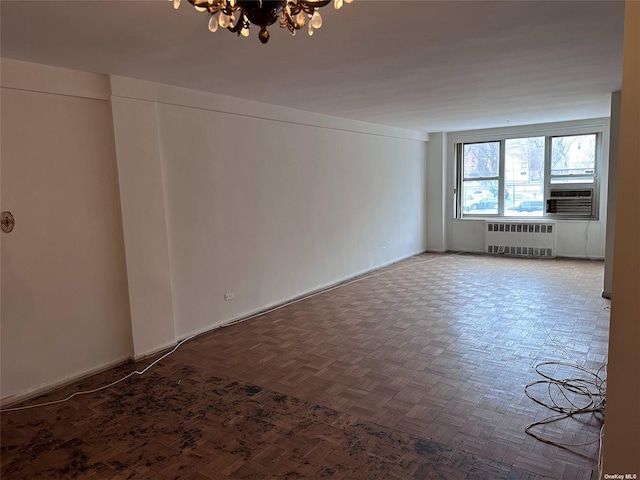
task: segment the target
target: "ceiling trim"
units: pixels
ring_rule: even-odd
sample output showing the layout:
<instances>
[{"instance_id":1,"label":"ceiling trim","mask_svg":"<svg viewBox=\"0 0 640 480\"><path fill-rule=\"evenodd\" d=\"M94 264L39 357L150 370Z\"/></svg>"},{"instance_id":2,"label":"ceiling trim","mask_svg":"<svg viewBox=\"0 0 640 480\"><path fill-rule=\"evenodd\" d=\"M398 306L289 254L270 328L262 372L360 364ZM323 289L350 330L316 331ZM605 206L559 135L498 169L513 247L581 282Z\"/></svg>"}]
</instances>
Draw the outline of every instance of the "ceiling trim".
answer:
<instances>
[{"instance_id":1,"label":"ceiling trim","mask_svg":"<svg viewBox=\"0 0 640 480\"><path fill-rule=\"evenodd\" d=\"M2 73L0 79L2 87L20 90L32 91L102 100L109 100L110 93L108 76L63 68L27 62L5 58L0 58L0 69Z\"/></svg>"},{"instance_id":2,"label":"ceiling trim","mask_svg":"<svg viewBox=\"0 0 640 480\"><path fill-rule=\"evenodd\" d=\"M128 98L172 105L188 107L280 122L386 137L425 142L429 140L428 132L381 125L326 115L223 95L114 75L110 75L112 96Z\"/></svg>"}]
</instances>

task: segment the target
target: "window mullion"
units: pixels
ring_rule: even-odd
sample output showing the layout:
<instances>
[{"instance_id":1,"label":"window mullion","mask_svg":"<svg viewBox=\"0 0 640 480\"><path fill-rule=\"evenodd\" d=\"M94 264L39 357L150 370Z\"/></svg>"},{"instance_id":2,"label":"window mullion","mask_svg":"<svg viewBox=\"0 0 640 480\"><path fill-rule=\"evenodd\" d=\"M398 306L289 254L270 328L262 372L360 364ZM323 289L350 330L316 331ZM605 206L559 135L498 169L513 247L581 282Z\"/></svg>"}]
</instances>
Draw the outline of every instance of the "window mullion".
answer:
<instances>
[{"instance_id":1,"label":"window mullion","mask_svg":"<svg viewBox=\"0 0 640 480\"><path fill-rule=\"evenodd\" d=\"M454 193L455 197L455 218L462 218L463 207L462 203L463 179L464 175L463 164L463 143L458 143L455 150L456 158L456 173L455 175L456 181Z\"/></svg>"},{"instance_id":2,"label":"window mullion","mask_svg":"<svg viewBox=\"0 0 640 480\"><path fill-rule=\"evenodd\" d=\"M487 177L466 177L462 179L465 181L475 181L494 180L498 180L499 177L497 176L489 176Z\"/></svg>"},{"instance_id":3,"label":"window mullion","mask_svg":"<svg viewBox=\"0 0 640 480\"><path fill-rule=\"evenodd\" d=\"M505 149L505 141L503 138L500 142L499 165L498 188L498 216L504 216L505 208L504 202L505 192L505 160L506 156Z\"/></svg>"},{"instance_id":4,"label":"window mullion","mask_svg":"<svg viewBox=\"0 0 640 480\"><path fill-rule=\"evenodd\" d=\"M546 199L549 198L550 187L551 171L551 136L545 136L544 163L544 183L543 216L545 217L547 216L546 209Z\"/></svg>"}]
</instances>

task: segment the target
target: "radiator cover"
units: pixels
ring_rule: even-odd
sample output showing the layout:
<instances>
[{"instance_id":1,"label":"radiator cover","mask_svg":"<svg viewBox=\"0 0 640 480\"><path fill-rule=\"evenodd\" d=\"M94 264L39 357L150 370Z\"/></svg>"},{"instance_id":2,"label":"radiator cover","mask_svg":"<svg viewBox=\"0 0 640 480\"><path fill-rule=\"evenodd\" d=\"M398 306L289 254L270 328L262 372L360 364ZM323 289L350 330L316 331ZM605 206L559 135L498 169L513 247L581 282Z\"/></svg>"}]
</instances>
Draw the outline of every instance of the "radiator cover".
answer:
<instances>
[{"instance_id":1,"label":"radiator cover","mask_svg":"<svg viewBox=\"0 0 640 480\"><path fill-rule=\"evenodd\" d=\"M489 254L525 257L554 258L556 249L556 222L506 221L485 221L485 252Z\"/></svg>"}]
</instances>

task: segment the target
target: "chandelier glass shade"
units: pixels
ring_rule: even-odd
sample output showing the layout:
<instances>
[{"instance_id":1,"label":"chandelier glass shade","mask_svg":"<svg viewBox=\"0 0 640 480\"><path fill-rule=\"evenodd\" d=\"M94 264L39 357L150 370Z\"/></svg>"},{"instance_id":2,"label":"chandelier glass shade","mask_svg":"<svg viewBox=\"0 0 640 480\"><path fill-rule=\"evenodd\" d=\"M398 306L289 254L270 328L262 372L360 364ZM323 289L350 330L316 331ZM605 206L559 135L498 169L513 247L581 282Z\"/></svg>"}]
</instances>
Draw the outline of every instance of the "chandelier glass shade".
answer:
<instances>
[{"instance_id":1,"label":"chandelier glass shade","mask_svg":"<svg viewBox=\"0 0 640 480\"><path fill-rule=\"evenodd\" d=\"M260 28L258 36L262 43L267 43L270 35L266 28L279 20L280 27L287 28L293 36L299 30L306 26L309 35L313 35L314 31L322 26L322 19L319 10L333 1L335 9L340 9L344 3L350 3L354 0L188 0L199 12L207 12L210 17L208 27L210 31L215 32L220 27L243 36L248 36L251 25L255 25ZM176 9L180 7L181 0L171 0Z\"/></svg>"}]
</instances>

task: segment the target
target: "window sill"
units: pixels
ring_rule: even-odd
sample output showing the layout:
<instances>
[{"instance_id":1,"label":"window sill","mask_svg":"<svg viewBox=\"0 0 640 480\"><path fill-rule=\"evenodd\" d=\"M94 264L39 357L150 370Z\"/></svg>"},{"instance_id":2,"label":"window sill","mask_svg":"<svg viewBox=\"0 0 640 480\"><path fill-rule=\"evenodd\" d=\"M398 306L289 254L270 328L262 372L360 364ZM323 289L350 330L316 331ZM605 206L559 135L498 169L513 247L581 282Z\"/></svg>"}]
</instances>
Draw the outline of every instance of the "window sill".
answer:
<instances>
[{"instance_id":1,"label":"window sill","mask_svg":"<svg viewBox=\"0 0 640 480\"><path fill-rule=\"evenodd\" d=\"M598 217L564 217L542 216L508 216L486 215L479 215L477 216L473 216L455 217L454 220L463 221L501 221L524 222L544 222L555 221L553 222L562 221L568 221L575 222L579 221L586 222L600 221Z\"/></svg>"}]
</instances>

